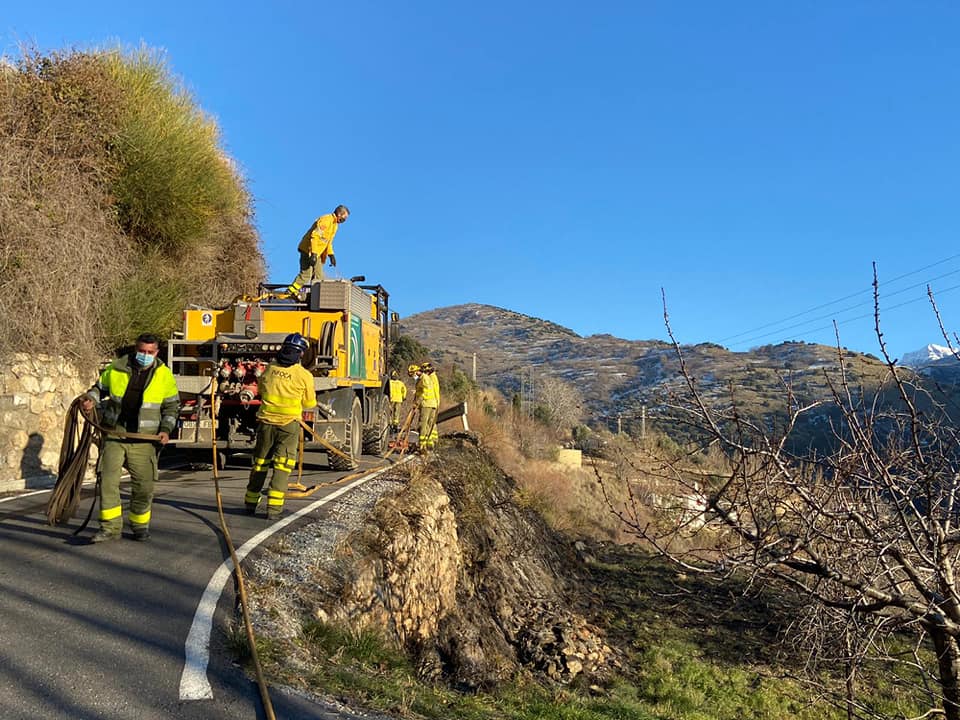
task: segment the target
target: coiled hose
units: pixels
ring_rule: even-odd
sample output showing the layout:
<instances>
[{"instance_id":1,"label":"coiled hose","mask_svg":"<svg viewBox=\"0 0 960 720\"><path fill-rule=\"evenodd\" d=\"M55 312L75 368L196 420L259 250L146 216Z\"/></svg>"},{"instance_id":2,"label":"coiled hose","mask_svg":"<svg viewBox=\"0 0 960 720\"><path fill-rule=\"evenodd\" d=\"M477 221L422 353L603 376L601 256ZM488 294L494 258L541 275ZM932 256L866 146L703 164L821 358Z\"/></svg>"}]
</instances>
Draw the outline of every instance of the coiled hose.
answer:
<instances>
[{"instance_id":1,"label":"coiled hose","mask_svg":"<svg viewBox=\"0 0 960 720\"><path fill-rule=\"evenodd\" d=\"M66 415L64 430L59 459L57 480L47 504L46 513L49 524L54 526L70 519L74 516L81 497L81 490L89 459L91 445L96 444L99 448L103 443L95 407L91 412L89 420L83 419L81 405L85 396L81 395L74 399ZM90 519L89 515L77 532L82 530Z\"/></svg>"}]
</instances>

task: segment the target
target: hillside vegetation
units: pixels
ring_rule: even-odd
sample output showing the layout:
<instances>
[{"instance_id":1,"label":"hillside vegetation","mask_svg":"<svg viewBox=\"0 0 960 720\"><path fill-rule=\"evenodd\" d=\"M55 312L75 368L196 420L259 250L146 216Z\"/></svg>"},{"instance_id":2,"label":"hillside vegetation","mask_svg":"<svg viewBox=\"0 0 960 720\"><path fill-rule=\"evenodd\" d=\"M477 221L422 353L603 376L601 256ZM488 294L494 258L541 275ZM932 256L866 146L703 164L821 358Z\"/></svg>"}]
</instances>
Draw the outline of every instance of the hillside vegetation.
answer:
<instances>
[{"instance_id":1,"label":"hillside vegetation","mask_svg":"<svg viewBox=\"0 0 960 720\"><path fill-rule=\"evenodd\" d=\"M158 53L142 49L57 53L45 56L28 50L15 65L0 65L0 351L51 351L72 355L83 364L146 330L167 337L179 324L181 311L188 303L223 304L242 291L254 291L265 270L252 220L252 203L242 177L221 147L219 128L171 73Z\"/></svg>"},{"instance_id":2,"label":"hillside vegetation","mask_svg":"<svg viewBox=\"0 0 960 720\"><path fill-rule=\"evenodd\" d=\"M437 367L471 368L476 353L477 381L510 397L522 390L539 399L546 382L558 380L575 388L583 400L583 414L593 428L617 429L618 421L626 433L640 435L644 416L647 429L658 429L678 441L691 440L693 428L678 418L672 408L686 391L675 347L657 340L628 340L610 335L582 336L553 323L488 305L466 304L420 313L403 319L403 331L414 340L435 349ZM884 387L889 378L885 364L875 357L837 347L790 341L736 353L712 342L682 347L684 360L705 401L716 407L729 407L734 396L740 412L770 427L783 425L791 403L803 405L827 400L824 410L810 413L790 436L791 448L801 452L811 445L825 451L831 440L829 406L841 359L850 385L870 396Z\"/></svg>"}]
</instances>

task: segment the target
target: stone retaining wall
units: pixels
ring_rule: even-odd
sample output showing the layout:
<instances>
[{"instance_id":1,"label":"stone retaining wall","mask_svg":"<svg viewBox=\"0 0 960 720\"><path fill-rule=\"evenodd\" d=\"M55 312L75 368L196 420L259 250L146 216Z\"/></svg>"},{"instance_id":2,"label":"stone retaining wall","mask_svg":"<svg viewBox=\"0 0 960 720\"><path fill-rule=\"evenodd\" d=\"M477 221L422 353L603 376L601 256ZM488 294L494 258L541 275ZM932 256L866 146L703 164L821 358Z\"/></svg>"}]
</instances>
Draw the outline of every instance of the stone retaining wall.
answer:
<instances>
[{"instance_id":1,"label":"stone retaining wall","mask_svg":"<svg viewBox=\"0 0 960 720\"><path fill-rule=\"evenodd\" d=\"M66 412L74 398L92 384L92 378L82 377L74 365L66 359L47 355L33 355L16 353L0 359L0 492L51 486L55 479Z\"/></svg>"}]
</instances>

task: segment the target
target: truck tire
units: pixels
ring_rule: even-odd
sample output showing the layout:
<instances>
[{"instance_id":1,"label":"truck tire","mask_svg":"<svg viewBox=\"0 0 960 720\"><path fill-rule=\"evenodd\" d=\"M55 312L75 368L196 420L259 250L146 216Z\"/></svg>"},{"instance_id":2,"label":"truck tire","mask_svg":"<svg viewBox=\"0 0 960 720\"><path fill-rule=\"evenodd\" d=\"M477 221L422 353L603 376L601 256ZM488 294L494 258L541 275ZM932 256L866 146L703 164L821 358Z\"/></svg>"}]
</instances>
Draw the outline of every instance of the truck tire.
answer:
<instances>
[{"instance_id":1,"label":"truck tire","mask_svg":"<svg viewBox=\"0 0 960 720\"><path fill-rule=\"evenodd\" d=\"M340 451L349 457L345 458L333 453L328 453L328 462L331 469L338 471L345 471L357 469L362 447L362 411L360 400L355 397L353 401L350 420L346 425L344 446Z\"/></svg>"},{"instance_id":2,"label":"truck tire","mask_svg":"<svg viewBox=\"0 0 960 720\"><path fill-rule=\"evenodd\" d=\"M386 450L388 442L388 412L385 404L381 402L381 408L374 420L374 424L363 429L363 453L369 455L378 456L382 456Z\"/></svg>"}]
</instances>

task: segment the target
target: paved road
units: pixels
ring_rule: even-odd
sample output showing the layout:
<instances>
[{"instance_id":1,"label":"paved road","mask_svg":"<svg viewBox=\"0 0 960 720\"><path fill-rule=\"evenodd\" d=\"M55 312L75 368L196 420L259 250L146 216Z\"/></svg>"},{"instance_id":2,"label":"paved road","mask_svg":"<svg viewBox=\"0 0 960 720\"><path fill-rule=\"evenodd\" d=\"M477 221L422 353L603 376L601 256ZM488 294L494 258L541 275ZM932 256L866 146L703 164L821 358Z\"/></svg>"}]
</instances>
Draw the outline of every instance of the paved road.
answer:
<instances>
[{"instance_id":1,"label":"paved road","mask_svg":"<svg viewBox=\"0 0 960 720\"><path fill-rule=\"evenodd\" d=\"M229 555L220 532L211 473L162 469L155 497L150 541L141 544L130 539L96 545L81 544L71 535L81 520L59 527L48 527L44 513L48 493L36 494L0 502L0 662L0 719L64 718L74 720L180 718L245 720L264 717L256 688L235 665L225 630L235 604L233 581L227 582L214 619L208 675L213 691L213 700L182 702L178 690L184 665L184 645L199 601L211 577ZM248 469L231 467L221 473L221 489L230 533L237 548L269 525L264 517L249 517L240 510ZM298 696L270 690L278 719L336 717ZM343 476L326 471L323 455L307 458L303 483L328 482ZM332 483L308 498L286 500L291 514L342 488L344 483ZM92 500L92 486L84 494L79 516L84 518ZM363 468L376 467L384 461L364 457ZM310 517L325 512L323 507L310 511ZM91 536L95 520L82 536Z\"/></svg>"}]
</instances>

